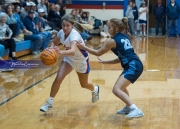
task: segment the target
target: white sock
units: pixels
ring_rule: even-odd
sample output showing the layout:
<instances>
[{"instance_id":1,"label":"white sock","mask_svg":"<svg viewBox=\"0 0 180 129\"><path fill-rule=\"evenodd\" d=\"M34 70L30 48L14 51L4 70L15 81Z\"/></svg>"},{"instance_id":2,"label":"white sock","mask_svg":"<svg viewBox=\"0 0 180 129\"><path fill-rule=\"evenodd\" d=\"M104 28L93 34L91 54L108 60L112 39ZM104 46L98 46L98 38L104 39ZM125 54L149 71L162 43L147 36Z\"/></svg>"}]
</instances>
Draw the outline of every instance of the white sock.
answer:
<instances>
[{"instance_id":1,"label":"white sock","mask_svg":"<svg viewBox=\"0 0 180 129\"><path fill-rule=\"evenodd\" d=\"M50 104L52 104L54 99L53 97L49 97L48 102Z\"/></svg>"},{"instance_id":2,"label":"white sock","mask_svg":"<svg viewBox=\"0 0 180 129\"><path fill-rule=\"evenodd\" d=\"M131 110L135 108L136 109L138 109L135 104L133 104L129 107Z\"/></svg>"},{"instance_id":3,"label":"white sock","mask_svg":"<svg viewBox=\"0 0 180 129\"><path fill-rule=\"evenodd\" d=\"M144 35L146 35L146 32L144 32Z\"/></svg>"},{"instance_id":4,"label":"white sock","mask_svg":"<svg viewBox=\"0 0 180 129\"><path fill-rule=\"evenodd\" d=\"M94 91L91 92L95 92L98 91L98 87L96 86L94 86Z\"/></svg>"}]
</instances>

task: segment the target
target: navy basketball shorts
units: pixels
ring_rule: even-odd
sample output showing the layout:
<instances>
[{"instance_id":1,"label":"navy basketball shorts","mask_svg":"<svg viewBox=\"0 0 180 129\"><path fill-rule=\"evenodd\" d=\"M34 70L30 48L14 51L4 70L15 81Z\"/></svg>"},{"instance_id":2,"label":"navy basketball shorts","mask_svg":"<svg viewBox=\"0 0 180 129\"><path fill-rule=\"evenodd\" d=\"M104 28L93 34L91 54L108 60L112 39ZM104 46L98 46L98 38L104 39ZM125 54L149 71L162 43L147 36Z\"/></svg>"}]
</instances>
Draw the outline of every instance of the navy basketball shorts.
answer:
<instances>
[{"instance_id":1,"label":"navy basketball shorts","mask_svg":"<svg viewBox=\"0 0 180 129\"><path fill-rule=\"evenodd\" d=\"M142 24L146 25L147 23L147 21L145 20L139 19L139 24L141 25Z\"/></svg>"},{"instance_id":2,"label":"navy basketball shorts","mask_svg":"<svg viewBox=\"0 0 180 129\"><path fill-rule=\"evenodd\" d=\"M124 68L124 70L121 75L124 75L124 79L125 78L131 82L132 83L133 83L139 78L143 71L143 65L141 61L139 60L133 59L135 60L130 61Z\"/></svg>"}]
</instances>

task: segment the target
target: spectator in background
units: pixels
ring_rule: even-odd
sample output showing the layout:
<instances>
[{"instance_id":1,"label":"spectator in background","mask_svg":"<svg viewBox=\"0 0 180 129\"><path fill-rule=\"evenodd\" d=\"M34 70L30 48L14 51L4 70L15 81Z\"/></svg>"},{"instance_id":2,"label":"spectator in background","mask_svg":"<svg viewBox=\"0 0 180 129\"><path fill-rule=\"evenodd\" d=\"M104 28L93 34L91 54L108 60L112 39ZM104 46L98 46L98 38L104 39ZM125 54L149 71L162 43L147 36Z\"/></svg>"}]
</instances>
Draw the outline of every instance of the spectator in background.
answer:
<instances>
[{"instance_id":1,"label":"spectator in background","mask_svg":"<svg viewBox=\"0 0 180 129\"><path fill-rule=\"evenodd\" d=\"M37 5L37 9L43 9L45 12L44 18L45 16L46 20L48 16L47 9L45 4L45 0L41 0L41 1L42 2Z\"/></svg>"},{"instance_id":2,"label":"spectator in background","mask_svg":"<svg viewBox=\"0 0 180 129\"><path fill-rule=\"evenodd\" d=\"M133 35L135 35L134 26L134 21L133 8L133 2L131 1L129 1L129 4L126 11L126 16L128 19L128 21L130 29L131 35L135 36Z\"/></svg>"},{"instance_id":3,"label":"spectator in background","mask_svg":"<svg viewBox=\"0 0 180 129\"><path fill-rule=\"evenodd\" d=\"M10 29L6 23L7 17L5 13L0 13L0 44L4 46L6 50L7 49L11 50L10 51L9 54L9 58L10 56L13 60L17 60L16 55L15 48L16 50L16 44L14 39L10 37L12 36L12 30Z\"/></svg>"},{"instance_id":4,"label":"spectator in background","mask_svg":"<svg viewBox=\"0 0 180 129\"><path fill-rule=\"evenodd\" d=\"M106 23L103 27L103 32L100 33L102 37L110 37L109 30L109 21L110 23L109 19L107 22L106 20Z\"/></svg>"},{"instance_id":5,"label":"spectator in background","mask_svg":"<svg viewBox=\"0 0 180 129\"><path fill-rule=\"evenodd\" d=\"M135 36L137 33L137 29L138 17L139 17L138 13L138 9L135 2L134 4L133 2L133 8L134 22L134 26Z\"/></svg>"},{"instance_id":6,"label":"spectator in background","mask_svg":"<svg viewBox=\"0 0 180 129\"><path fill-rule=\"evenodd\" d=\"M1 4L0 7L0 13L4 12L1 7Z\"/></svg>"},{"instance_id":7,"label":"spectator in background","mask_svg":"<svg viewBox=\"0 0 180 129\"><path fill-rule=\"evenodd\" d=\"M81 14L80 14L82 11L82 9L77 9L76 12L77 13L76 16L76 21L79 22L80 22L81 16Z\"/></svg>"},{"instance_id":8,"label":"spectator in background","mask_svg":"<svg viewBox=\"0 0 180 129\"><path fill-rule=\"evenodd\" d=\"M61 16L60 16L56 13L54 4L52 3L50 3L50 9L48 15L48 21L49 21L53 22L55 26L59 29L61 29Z\"/></svg>"},{"instance_id":9,"label":"spectator in background","mask_svg":"<svg viewBox=\"0 0 180 129\"><path fill-rule=\"evenodd\" d=\"M29 12L28 10L28 14L24 20L24 24L28 30L32 32L34 34L32 35L25 35L24 38L26 40L31 40L33 44L32 47L32 53L33 55L37 55L40 54L40 48L41 48L43 44L45 39L42 38L44 37L40 34L39 33L36 28L34 20L34 11L30 10Z\"/></svg>"},{"instance_id":10,"label":"spectator in background","mask_svg":"<svg viewBox=\"0 0 180 129\"><path fill-rule=\"evenodd\" d=\"M21 29L24 33L24 35L32 35L32 32L28 31L23 24L20 19L19 13L20 11L20 7L18 4L16 7L15 5L13 17L16 19L17 23L16 34L15 33L16 38L20 39L18 38L20 37L18 37L20 33Z\"/></svg>"},{"instance_id":11,"label":"spectator in background","mask_svg":"<svg viewBox=\"0 0 180 129\"><path fill-rule=\"evenodd\" d=\"M64 7L64 5L62 0L58 0L57 4L60 6L60 9L63 5Z\"/></svg>"},{"instance_id":12,"label":"spectator in background","mask_svg":"<svg viewBox=\"0 0 180 129\"><path fill-rule=\"evenodd\" d=\"M156 37L159 33L159 22L161 24L162 28L162 35L165 35L165 19L166 21L165 16L166 12L166 8L164 4L162 4L162 0L157 0L157 4L155 6L153 10L154 15L156 19Z\"/></svg>"},{"instance_id":13,"label":"spectator in background","mask_svg":"<svg viewBox=\"0 0 180 129\"><path fill-rule=\"evenodd\" d=\"M141 6L139 10L139 17L140 31L140 36L144 36L142 35L146 36L146 29L147 19L148 9L145 2L142 2ZM144 34L143 32L144 30Z\"/></svg>"},{"instance_id":14,"label":"spectator in background","mask_svg":"<svg viewBox=\"0 0 180 129\"><path fill-rule=\"evenodd\" d=\"M84 41L87 41L92 39L92 36L88 34L88 31L86 30L82 30L80 33L80 34ZM77 21L77 15L78 15L76 10L74 8L71 12L71 15L74 16L74 17ZM78 20L77 22L79 22Z\"/></svg>"},{"instance_id":15,"label":"spectator in background","mask_svg":"<svg viewBox=\"0 0 180 129\"><path fill-rule=\"evenodd\" d=\"M87 12L83 12L81 16L80 23L85 24L89 24L88 17L87 16Z\"/></svg>"},{"instance_id":16,"label":"spectator in background","mask_svg":"<svg viewBox=\"0 0 180 129\"><path fill-rule=\"evenodd\" d=\"M44 13L45 13L43 9L38 9L38 14L37 18L36 16L34 20L36 28L41 35L42 35L45 40L41 48L39 49L42 51L47 48L50 42L51 36L52 38L52 33L47 31L44 31L45 25L46 24L43 18L44 17Z\"/></svg>"},{"instance_id":17,"label":"spectator in background","mask_svg":"<svg viewBox=\"0 0 180 129\"><path fill-rule=\"evenodd\" d=\"M27 3L24 3L24 10L21 11L20 17L22 22L24 22L25 17L27 16L28 12L31 8L31 6L29 2L25 2Z\"/></svg>"},{"instance_id":18,"label":"spectator in background","mask_svg":"<svg viewBox=\"0 0 180 129\"><path fill-rule=\"evenodd\" d=\"M45 5L47 9L47 12L49 12L49 4L48 0L45 0Z\"/></svg>"},{"instance_id":19,"label":"spectator in background","mask_svg":"<svg viewBox=\"0 0 180 129\"><path fill-rule=\"evenodd\" d=\"M6 11L5 9L7 16L6 24L9 25L9 26L13 33L12 36L14 39L14 40L19 41L21 41L16 38L17 25L17 21L13 16L13 12L12 5L7 5L6 7Z\"/></svg>"},{"instance_id":20,"label":"spectator in background","mask_svg":"<svg viewBox=\"0 0 180 129\"><path fill-rule=\"evenodd\" d=\"M60 16L61 18L60 11L60 7L57 3L55 6L55 8L56 14Z\"/></svg>"},{"instance_id":21,"label":"spectator in background","mask_svg":"<svg viewBox=\"0 0 180 129\"><path fill-rule=\"evenodd\" d=\"M38 15L37 11L37 7L35 3L34 2L30 2L31 6L31 10L35 11L34 12L34 17L37 17Z\"/></svg>"},{"instance_id":22,"label":"spectator in background","mask_svg":"<svg viewBox=\"0 0 180 129\"><path fill-rule=\"evenodd\" d=\"M19 18L21 13L21 9L20 5L16 5L14 9L14 14L18 14Z\"/></svg>"},{"instance_id":23,"label":"spectator in background","mask_svg":"<svg viewBox=\"0 0 180 129\"><path fill-rule=\"evenodd\" d=\"M178 20L180 12L180 8L179 5L174 1L176 0L171 0L171 2L167 5L166 12L168 19L168 27L167 36L170 36L171 28L173 25L174 27L176 37L179 37L178 30Z\"/></svg>"},{"instance_id":24,"label":"spectator in background","mask_svg":"<svg viewBox=\"0 0 180 129\"><path fill-rule=\"evenodd\" d=\"M71 15L75 17L75 19L77 15L77 11L74 9L72 10L71 11Z\"/></svg>"},{"instance_id":25,"label":"spectator in background","mask_svg":"<svg viewBox=\"0 0 180 129\"><path fill-rule=\"evenodd\" d=\"M62 18L66 13L66 7L67 6L63 5L60 7L60 12Z\"/></svg>"}]
</instances>

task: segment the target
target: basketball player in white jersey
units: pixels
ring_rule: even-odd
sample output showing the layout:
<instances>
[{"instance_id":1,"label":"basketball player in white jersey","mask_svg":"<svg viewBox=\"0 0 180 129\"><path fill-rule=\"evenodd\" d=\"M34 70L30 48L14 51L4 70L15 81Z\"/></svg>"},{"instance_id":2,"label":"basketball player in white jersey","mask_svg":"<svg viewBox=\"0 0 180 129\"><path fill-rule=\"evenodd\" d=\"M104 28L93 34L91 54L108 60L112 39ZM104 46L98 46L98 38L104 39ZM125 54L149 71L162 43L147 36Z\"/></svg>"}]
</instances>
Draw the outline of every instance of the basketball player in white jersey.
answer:
<instances>
[{"instance_id":1,"label":"basketball player in white jersey","mask_svg":"<svg viewBox=\"0 0 180 129\"><path fill-rule=\"evenodd\" d=\"M57 76L52 85L49 99L46 102L40 109L40 111L45 112L52 108L52 106L53 100L57 93L64 78L74 69L76 70L79 80L81 87L92 91L92 101L93 103L97 101L99 98L99 86L95 86L92 84L88 82L88 74L90 71L89 61L87 52L81 49L78 49L76 45L78 41L84 44L84 42L78 31L74 29L74 25L75 19L71 14L69 14L62 17L62 30L59 31L56 37L53 42L51 47L55 48L56 52L60 55L64 56L63 60L60 65ZM60 42L61 42L65 48L67 50L60 50L56 47L59 43Z\"/></svg>"}]
</instances>

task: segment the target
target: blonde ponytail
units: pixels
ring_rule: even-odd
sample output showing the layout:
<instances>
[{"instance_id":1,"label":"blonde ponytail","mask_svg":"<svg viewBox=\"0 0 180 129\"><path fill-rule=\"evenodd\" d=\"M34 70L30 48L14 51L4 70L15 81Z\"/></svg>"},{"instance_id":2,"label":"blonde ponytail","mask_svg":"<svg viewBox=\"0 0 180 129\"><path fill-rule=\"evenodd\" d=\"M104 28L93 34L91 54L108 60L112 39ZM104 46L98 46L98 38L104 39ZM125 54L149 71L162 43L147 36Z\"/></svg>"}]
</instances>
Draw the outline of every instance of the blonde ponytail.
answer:
<instances>
[{"instance_id":1,"label":"blonde ponytail","mask_svg":"<svg viewBox=\"0 0 180 129\"><path fill-rule=\"evenodd\" d=\"M111 22L113 27L114 33L115 34L119 32L123 32L121 31L129 29L128 28L128 18L125 17L122 19L113 18L109 21Z\"/></svg>"},{"instance_id":2,"label":"blonde ponytail","mask_svg":"<svg viewBox=\"0 0 180 129\"><path fill-rule=\"evenodd\" d=\"M93 26L89 24L83 24L76 22L75 22L74 26L77 31L82 32L85 30L89 30L93 29Z\"/></svg>"}]
</instances>

